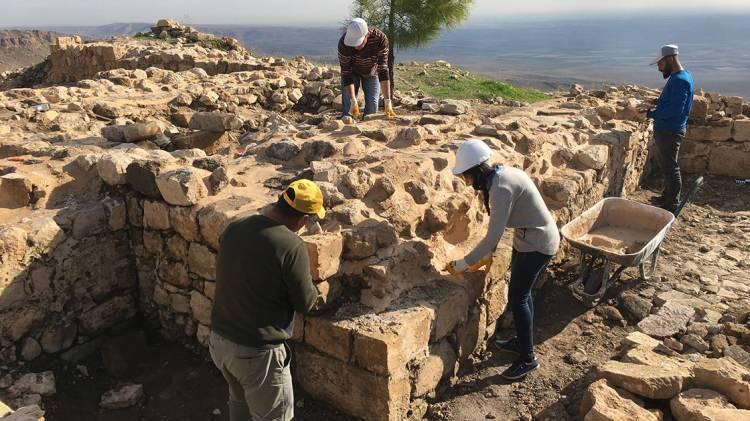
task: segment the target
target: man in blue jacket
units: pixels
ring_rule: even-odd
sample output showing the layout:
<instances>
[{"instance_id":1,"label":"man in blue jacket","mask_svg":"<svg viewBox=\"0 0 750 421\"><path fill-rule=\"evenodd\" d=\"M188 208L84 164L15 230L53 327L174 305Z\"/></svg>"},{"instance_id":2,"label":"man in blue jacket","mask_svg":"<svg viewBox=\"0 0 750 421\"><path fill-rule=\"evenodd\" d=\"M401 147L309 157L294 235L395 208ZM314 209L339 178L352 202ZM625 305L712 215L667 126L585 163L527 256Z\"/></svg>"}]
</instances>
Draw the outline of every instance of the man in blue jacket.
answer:
<instances>
[{"instance_id":1,"label":"man in blue jacket","mask_svg":"<svg viewBox=\"0 0 750 421\"><path fill-rule=\"evenodd\" d=\"M646 113L647 117L654 120L654 136L656 147L656 154L664 179L664 191L661 197L655 199L657 205L674 213L678 206L682 181L678 161L679 147L685 136L687 122L692 106L694 89L692 75L681 64L679 60L679 49L677 45L665 45L661 49L656 61L652 63L657 65L664 78L668 80L659 98L656 108L652 109L643 108L639 111Z\"/></svg>"}]
</instances>

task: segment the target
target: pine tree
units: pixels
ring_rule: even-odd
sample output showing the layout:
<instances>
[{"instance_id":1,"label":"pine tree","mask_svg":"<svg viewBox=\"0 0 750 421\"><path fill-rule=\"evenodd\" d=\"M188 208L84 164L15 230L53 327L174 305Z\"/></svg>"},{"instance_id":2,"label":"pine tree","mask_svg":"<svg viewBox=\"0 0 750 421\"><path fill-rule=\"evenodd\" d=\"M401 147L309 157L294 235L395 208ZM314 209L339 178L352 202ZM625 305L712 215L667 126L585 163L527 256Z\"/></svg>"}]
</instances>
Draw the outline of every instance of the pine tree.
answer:
<instances>
[{"instance_id":1,"label":"pine tree","mask_svg":"<svg viewBox=\"0 0 750 421\"><path fill-rule=\"evenodd\" d=\"M392 85L394 83L393 70L396 49L424 46L438 37L443 28L453 29L468 17L473 0L355 0L353 9L354 17L362 17L369 25L378 27L388 36L390 44L389 57L389 71Z\"/></svg>"}]
</instances>

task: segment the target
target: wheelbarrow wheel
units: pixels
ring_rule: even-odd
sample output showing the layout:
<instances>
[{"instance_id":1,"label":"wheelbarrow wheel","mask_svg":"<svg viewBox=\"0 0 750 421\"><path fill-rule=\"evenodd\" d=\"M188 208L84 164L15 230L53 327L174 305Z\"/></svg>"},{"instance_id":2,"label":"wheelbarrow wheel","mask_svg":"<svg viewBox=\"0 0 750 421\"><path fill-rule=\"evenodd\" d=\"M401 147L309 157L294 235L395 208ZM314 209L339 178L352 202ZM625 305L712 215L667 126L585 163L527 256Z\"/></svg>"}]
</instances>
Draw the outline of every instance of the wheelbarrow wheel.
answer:
<instances>
[{"instance_id":1,"label":"wheelbarrow wheel","mask_svg":"<svg viewBox=\"0 0 750 421\"><path fill-rule=\"evenodd\" d=\"M639 265L640 275L642 279L646 281L651 279L651 278L655 272L657 264L658 257L660 252L660 247L655 250L650 257L652 261L648 264L648 268L646 267L648 259L644 259L644 261Z\"/></svg>"}]
</instances>

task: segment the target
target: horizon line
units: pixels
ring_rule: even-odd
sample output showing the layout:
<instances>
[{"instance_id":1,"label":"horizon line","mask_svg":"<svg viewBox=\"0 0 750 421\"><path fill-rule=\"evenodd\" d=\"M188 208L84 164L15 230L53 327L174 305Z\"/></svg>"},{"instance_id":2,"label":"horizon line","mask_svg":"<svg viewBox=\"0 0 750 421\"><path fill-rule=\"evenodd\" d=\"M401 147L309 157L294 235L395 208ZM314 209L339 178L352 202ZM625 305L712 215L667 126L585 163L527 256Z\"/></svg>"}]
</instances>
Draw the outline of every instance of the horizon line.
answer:
<instances>
[{"instance_id":1,"label":"horizon line","mask_svg":"<svg viewBox=\"0 0 750 421\"><path fill-rule=\"evenodd\" d=\"M667 8L661 8L648 11L644 10L623 10L579 12L549 13L518 13L483 15L468 18L461 26L481 24L490 21L496 22L511 21L538 21L573 20L582 20L594 17L618 17L622 18L636 16L647 16L653 19L674 18L695 15L724 16L737 16L737 13L750 14L750 4L746 7L728 8L717 11L709 8L694 8L686 9L678 13L674 13ZM234 22L214 23L210 22L196 23L187 23L174 19L182 24L190 26L233 26L282 27L327 28L334 25L340 25L339 21L320 22L298 21L292 21L284 23ZM93 24L57 23L46 23L15 25L0 24L0 29L14 29L31 30L39 27L44 28L55 27L59 28L72 27L93 28L116 25L152 25L154 22L136 20Z\"/></svg>"}]
</instances>

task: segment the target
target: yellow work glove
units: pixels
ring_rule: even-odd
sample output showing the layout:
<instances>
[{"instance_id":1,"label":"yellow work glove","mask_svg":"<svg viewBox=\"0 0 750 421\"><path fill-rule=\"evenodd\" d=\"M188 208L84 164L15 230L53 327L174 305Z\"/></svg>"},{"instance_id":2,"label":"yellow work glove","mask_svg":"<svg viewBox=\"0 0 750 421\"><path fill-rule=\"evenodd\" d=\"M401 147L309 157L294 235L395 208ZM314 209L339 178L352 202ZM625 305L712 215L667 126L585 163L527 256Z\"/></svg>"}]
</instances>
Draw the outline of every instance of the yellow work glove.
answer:
<instances>
[{"instance_id":1,"label":"yellow work glove","mask_svg":"<svg viewBox=\"0 0 750 421\"><path fill-rule=\"evenodd\" d=\"M460 259L449 263L445 266L444 271L445 271L452 275L458 275L466 271L468 267L464 260Z\"/></svg>"},{"instance_id":2,"label":"yellow work glove","mask_svg":"<svg viewBox=\"0 0 750 421\"><path fill-rule=\"evenodd\" d=\"M384 104L385 102L385 115L388 117L396 117L396 114L393 109L392 100L390 99L385 99Z\"/></svg>"},{"instance_id":3,"label":"yellow work glove","mask_svg":"<svg viewBox=\"0 0 750 421\"><path fill-rule=\"evenodd\" d=\"M478 271L480 268L485 267L485 271L489 270L493 260L491 255L487 256L479 261L475 264L467 269L467 272L473 272L471 273Z\"/></svg>"},{"instance_id":4,"label":"yellow work glove","mask_svg":"<svg viewBox=\"0 0 750 421\"><path fill-rule=\"evenodd\" d=\"M349 114L356 119L358 119L361 115L361 113L359 107L358 102L355 97L354 99L353 97L351 104Z\"/></svg>"}]
</instances>

